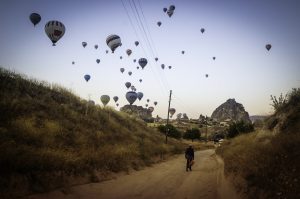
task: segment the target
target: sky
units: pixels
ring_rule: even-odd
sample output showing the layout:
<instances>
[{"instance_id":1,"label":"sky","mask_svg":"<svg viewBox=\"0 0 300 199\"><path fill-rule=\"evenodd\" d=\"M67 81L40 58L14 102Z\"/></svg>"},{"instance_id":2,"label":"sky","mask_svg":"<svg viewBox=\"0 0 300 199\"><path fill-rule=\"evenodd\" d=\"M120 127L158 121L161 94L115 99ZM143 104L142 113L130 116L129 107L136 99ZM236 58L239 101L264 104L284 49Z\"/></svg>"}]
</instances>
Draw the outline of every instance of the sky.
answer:
<instances>
[{"instance_id":1,"label":"sky","mask_svg":"<svg viewBox=\"0 0 300 199\"><path fill-rule=\"evenodd\" d=\"M158 102L152 115L165 118L168 110L169 91L172 90L171 107L176 108L176 113L185 113L192 118L198 118L200 114L210 116L216 108L230 98L234 98L237 102L242 103L250 115L263 115L272 113L270 95L278 96L300 86L300 1L296 0L182 0L84 0L0 0L0 66L26 75L31 78L46 81L66 87L82 98L94 100L97 104L101 104L100 95L108 95L112 98L108 105L116 109L128 103L125 97L127 90L124 83L129 81L136 87L138 92L144 92L142 101L137 101L133 104L144 106L150 98L149 106L153 106L154 101ZM43 28L49 20L60 20L66 27L65 35L53 47ZM116 49L115 54L104 52L109 49L105 42L109 34L115 34L121 36L122 46ZM33 12L39 13L43 19L34 27L28 16ZM137 69L138 64L132 61L143 57L147 59L148 63L144 70ZM172 18L163 12L163 8L175 5L175 10ZM112 96L118 96L120 106L116 107ZM90 81L86 82L83 77L86 73L91 75ZM128 57L125 49L132 49L132 54ZM269 43L273 45L268 52L265 47ZM86 48L81 47L83 41L88 43ZM134 41L140 41L139 47L134 45ZM126 69L123 74L119 71L122 67ZM127 75L128 70L133 72L132 76ZM165 64L166 68L162 71L161 64ZM201 33L200 28L205 28L205 33ZM96 51L94 47L96 43L99 47ZM162 22L161 26L156 25L158 21ZM100 63L96 64L96 59L100 59ZM158 63L153 59L159 57ZM204 74L210 75L207 79ZM185 54L180 54L183 49ZM144 80L140 84L139 79Z\"/></svg>"}]
</instances>

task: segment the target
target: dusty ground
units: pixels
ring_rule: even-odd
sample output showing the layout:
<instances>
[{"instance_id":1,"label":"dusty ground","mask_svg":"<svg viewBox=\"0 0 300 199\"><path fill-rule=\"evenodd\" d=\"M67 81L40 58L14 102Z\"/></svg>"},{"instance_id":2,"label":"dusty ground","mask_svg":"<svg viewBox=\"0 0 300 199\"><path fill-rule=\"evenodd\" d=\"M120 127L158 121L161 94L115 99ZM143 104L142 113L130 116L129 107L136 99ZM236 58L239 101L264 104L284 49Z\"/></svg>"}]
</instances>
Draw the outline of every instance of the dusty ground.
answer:
<instances>
[{"instance_id":1,"label":"dusty ground","mask_svg":"<svg viewBox=\"0 0 300 199\"><path fill-rule=\"evenodd\" d=\"M201 198L205 199L230 198L230 199L241 198L236 194L232 185L224 178L223 169L223 162L215 154L214 149L200 151L195 153L195 164L192 172L185 172L185 160L183 155L171 159L167 161L153 166L140 171L130 173L129 175L121 175L115 179L99 183L95 183L77 186L71 188L70 193L65 194L60 191L55 191L45 194L30 196L29 199L53 199L51 198L60 199L101 199L125 199L129 198L150 199L192 199Z\"/></svg>"}]
</instances>

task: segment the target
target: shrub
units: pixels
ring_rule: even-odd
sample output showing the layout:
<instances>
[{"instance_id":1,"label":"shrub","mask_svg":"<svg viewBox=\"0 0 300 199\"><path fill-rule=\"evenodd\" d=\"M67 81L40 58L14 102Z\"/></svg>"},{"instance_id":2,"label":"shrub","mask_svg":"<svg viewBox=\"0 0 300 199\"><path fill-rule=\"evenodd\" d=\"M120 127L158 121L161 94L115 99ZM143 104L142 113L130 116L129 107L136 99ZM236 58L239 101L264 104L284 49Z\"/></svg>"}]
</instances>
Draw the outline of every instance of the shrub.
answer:
<instances>
[{"instance_id":1,"label":"shrub","mask_svg":"<svg viewBox=\"0 0 300 199\"><path fill-rule=\"evenodd\" d=\"M248 133L254 131L254 126L250 123L245 123L245 122L241 120L242 121L235 122L230 125L227 132L227 136L228 138L232 138L240 134Z\"/></svg>"},{"instance_id":2,"label":"shrub","mask_svg":"<svg viewBox=\"0 0 300 199\"><path fill-rule=\"evenodd\" d=\"M178 139L180 139L182 137L181 133L177 128L170 124L166 125L161 125L157 127L160 132L164 134L167 132L168 132L168 136L171 137Z\"/></svg>"},{"instance_id":3,"label":"shrub","mask_svg":"<svg viewBox=\"0 0 300 199\"><path fill-rule=\"evenodd\" d=\"M183 137L185 139L191 139L193 143L194 139L200 139L201 135L200 130L197 128L193 128L191 129L187 129Z\"/></svg>"}]
</instances>

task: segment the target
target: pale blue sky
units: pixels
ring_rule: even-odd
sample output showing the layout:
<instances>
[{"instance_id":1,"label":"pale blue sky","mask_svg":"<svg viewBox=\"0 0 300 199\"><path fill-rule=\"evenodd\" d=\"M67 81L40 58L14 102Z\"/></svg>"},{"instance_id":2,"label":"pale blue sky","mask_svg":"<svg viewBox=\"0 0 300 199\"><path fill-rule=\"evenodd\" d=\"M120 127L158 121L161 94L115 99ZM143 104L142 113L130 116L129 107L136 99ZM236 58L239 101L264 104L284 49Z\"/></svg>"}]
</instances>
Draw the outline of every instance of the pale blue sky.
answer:
<instances>
[{"instance_id":1,"label":"pale blue sky","mask_svg":"<svg viewBox=\"0 0 300 199\"><path fill-rule=\"evenodd\" d=\"M166 117L169 89L173 90L173 99L171 104L178 112L187 113L189 117L198 118L200 113L210 115L215 108L229 98L234 98L243 105L250 115L271 113L270 96L288 92L291 88L300 86L300 1L294 0L218 0L197 1L187 0L176 1L160 0L134 0L152 47L150 47L134 13L134 4L128 0L123 1L132 21L133 27L120 0L85 1L73 0L58 1L22 0L0 0L0 65L38 79L60 84L71 89L80 96L87 99L89 94L96 103L100 103L100 96L106 94L112 97L117 95L121 106L128 104L125 98L126 88L124 84L128 80L140 91L144 93L143 101L136 101L136 105L146 105L146 99L159 102L153 114ZM66 31L64 36L54 48L44 31L44 25L50 20L58 20L65 24ZM106 54L107 47L105 40L110 33L120 35L123 45L113 54ZM136 69L137 64L131 60L146 57L149 63L143 71ZM41 22L34 28L28 17L34 11L42 16ZM170 18L161 10L165 7L169 7L173 3L176 7L174 15ZM174 68L162 70L159 65L163 63ZM91 79L87 84L83 77L86 73L91 75ZM271 43L273 48L268 52L265 48L266 43ZM129 58L125 52L129 47L133 52ZM81 45L81 41L86 41L88 45L85 49ZM122 75L119 70L122 66L127 70ZM133 42L140 40L140 44L137 48ZM157 20L162 22L161 28L156 25ZM204 34L199 31L203 26L206 30ZM130 70L134 73L131 77L126 73ZM110 106L115 107L115 104L111 98ZM99 45L98 50L93 49L95 44ZM159 58L158 62L153 61L155 56ZM101 60L100 64L95 63L97 58ZM181 50L185 50L185 55L181 55ZM121 61L118 56L124 56ZM216 61L211 59L216 55ZM72 60L77 63L72 66ZM206 72L210 77L205 78ZM141 77L143 82L139 83Z\"/></svg>"}]
</instances>

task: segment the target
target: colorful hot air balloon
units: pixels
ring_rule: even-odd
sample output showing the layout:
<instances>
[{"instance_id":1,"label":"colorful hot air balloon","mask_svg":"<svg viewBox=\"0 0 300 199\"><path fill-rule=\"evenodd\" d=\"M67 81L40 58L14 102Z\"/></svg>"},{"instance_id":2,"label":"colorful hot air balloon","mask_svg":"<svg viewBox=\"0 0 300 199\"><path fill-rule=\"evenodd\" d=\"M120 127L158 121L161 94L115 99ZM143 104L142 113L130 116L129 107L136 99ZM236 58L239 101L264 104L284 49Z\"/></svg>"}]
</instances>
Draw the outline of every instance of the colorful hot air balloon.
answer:
<instances>
[{"instance_id":1,"label":"colorful hot air balloon","mask_svg":"<svg viewBox=\"0 0 300 199\"><path fill-rule=\"evenodd\" d=\"M150 99L147 99L148 104L150 101Z\"/></svg>"},{"instance_id":2,"label":"colorful hot air balloon","mask_svg":"<svg viewBox=\"0 0 300 199\"><path fill-rule=\"evenodd\" d=\"M135 86L131 85L133 86L130 87L133 92L135 90Z\"/></svg>"},{"instance_id":3,"label":"colorful hot air balloon","mask_svg":"<svg viewBox=\"0 0 300 199\"><path fill-rule=\"evenodd\" d=\"M100 59L96 59L96 62L99 64L100 63Z\"/></svg>"},{"instance_id":4,"label":"colorful hot air balloon","mask_svg":"<svg viewBox=\"0 0 300 199\"><path fill-rule=\"evenodd\" d=\"M130 82L126 82L125 85L127 88L128 90L131 85L131 83Z\"/></svg>"},{"instance_id":5,"label":"colorful hot air balloon","mask_svg":"<svg viewBox=\"0 0 300 199\"><path fill-rule=\"evenodd\" d=\"M107 55L109 51L108 50L104 51L106 52Z\"/></svg>"},{"instance_id":6,"label":"colorful hot air balloon","mask_svg":"<svg viewBox=\"0 0 300 199\"><path fill-rule=\"evenodd\" d=\"M175 108L170 108L169 111L171 119L174 114L175 114L176 110Z\"/></svg>"},{"instance_id":7,"label":"colorful hot air balloon","mask_svg":"<svg viewBox=\"0 0 300 199\"><path fill-rule=\"evenodd\" d=\"M158 61L158 58L156 56L155 61Z\"/></svg>"},{"instance_id":8,"label":"colorful hot air balloon","mask_svg":"<svg viewBox=\"0 0 300 199\"><path fill-rule=\"evenodd\" d=\"M136 59L134 59L133 61L135 64L136 60Z\"/></svg>"},{"instance_id":9,"label":"colorful hot air balloon","mask_svg":"<svg viewBox=\"0 0 300 199\"><path fill-rule=\"evenodd\" d=\"M207 79L209 75L207 74L205 76Z\"/></svg>"},{"instance_id":10,"label":"colorful hot air balloon","mask_svg":"<svg viewBox=\"0 0 300 199\"><path fill-rule=\"evenodd\" d=\"M143 70L144 68L147 64L147 59L143 58L140 58L138 62L139 62L139 64L142 68Z\"/></svg>"},{"instance_id":11,"label":"colorful hot air balloon","mask_svg":"<svg viewBox=\"0 0 300 199\"><path fill-rule=\"evenodd\" d=\"M139 42L137 41L135 41L135 45L138 46L139 44Z\"/></svg>"},{"instance_id":12,"label":"colorful hot air balloon","mask_svg":"<svg viewBox=\"0 0 300 199\"><path fill-rule=\"evenodd\" d=\"M146 107L148 107L148 104L145 104Z\"/></svg>"},{"instance_id":13,"label":"colorful hot air balloon","mask_svg":"<svg viewBox=\"0 0 300 199\"><path fill-rule=\"evenodd\" d=\"M139 69L139 66L135 67L138 69Z\"/></svg>"},{"instance_id":14,"label":"colorful hot air balloon","mask_svg":"<svg viewBox=\"0 0 300 199\"><path fill-rule=\"evenodd\" d=\"M124 68L120 68L120 72L122 73L126 70Z\"/></svg>"},{"instance_id":15,"label":"colorful hot air balloon","mask_svg":"<svg viewBox=\"0 0 300 199\"><path fill-rule=\"evenodd\" d=\"M109 103L110 99L111 98L107 95L102 95L100 98L100 99L104 106L105 106Z\"/></svg>"},{"instance_id":16,"label":"colorful hot air balloon","mask_svg":"<svg viewBox=\"0 0 300 199\"><path fill-rule=\"evenodd\" d=\"M168 66L169 69L173 68L171 67L173 66Z\"/></svg>"},{"instance_id":17,"label":"colorful hot air balloon","mask_svg":"<svg viewBox=\"0 0 300 199\"><path fill-rule=\"evenodd\" d=\"M137 93L133 91L130 91L126 93L126 98L130 105L131 105L136 101L137 97Z\"/></svg>"},{"instance_id":18,"label":"colorful hot air balloon","mask_svg":"<svg viewBox=\"0 0 300 199\"><path fill-rule=\"evenodd\" d=\"M168 9L167 8L163 8L163 12L167 12Z\"/></svg>"},{"instance_id":19,"label":"colorful hot air balloon","mask_svg":"<svg viewBox=\"0 0 300 199\"><path fill-rule=\"evenodd\" d=\"M182 54L186 53L184 52L186 51L181 51Z\"/></svg>"},{"instance_id":20,"label":"colorful hot air balloon","mask_svg":"<svg viewBox=\"0 0 300 199\"><path fill-rule=\"evenodd\" d=\"M131 49L127 49L126 52L129 57L132 53L132 50Z\"/></svg>"},{"instance_id":21,"label":"colorful hot air balloon","mask_svg":"<svg viewBox=\"0 0 300 199\"><path fill-rule=\"evenodd\" d=\"M117 108L119 105L119 103L116 103Z\"/></svg>"},{"instance_id":22,"label":"colorful hot air balloon","mask_svg":"<svg viewBox=\"0 0 300 199\"><path fill-rule=\"evenodd\" d=\"M120 56L120 59L122 59L122 56Z\"/></svg>"},{"instance_id":23,"label":"colorful hot air balloon","mask_svg":"<svg viewBox=\"0 0 300 199\"><path fill-rule=\"evenodd\" d=\"M217 59L215 58L217 57L213 57L213 60Z\"/></svg>"},{"instance_id":24,"label":"colorful hot air balloon","mask_svg":"<svg viewBox=\"0 0 300 199\"><path fill-rule=\"evenodd\" d=\"M87 82L90 80L91 76L87 74L83 76L85 77L84 78L86 81Z\"/></svg>"},{"instance_id":25,"label":"colorful hot air balloon","mask_svg":"<svg viewBox=\"0 0 300 199\"><path fill-rule=\"evenodd\" d=\"M175 11L173 10L175 10L175 6L174 5L170 5L169 10Z\"/></svg>"},{"instance_id":26,"label":"colorful hot air balloon","mask_svg":"<svg viewBox=\"0 0 300 199\"><path fill-rule=\"evenodd\" d=\"M167 14L170 18L173 14L175 12L172 10L168 10L167 13Z\"/></svg>"},{"instance_id":27,"label":"colorful hot air balloon","mask_svg":"<svg viewBox=\"0 0 300 199\"><path fill-rule=\"evenodd\" d=\"M201 33L204 33L206 31L204 30L206 29L202 28L200 29Z\"/></svg>"},{"instance_id":28,"label":"colorful hot air balloon","mask_svg":"<svg viewBox=\"0 0 300 199\"><path fill-rule=\"evenodd\" d=\"M97 44L93 46L95 47L93 48L98 49L98 45Z\"/></svg>"},{"instance_id":29,"label":"colorful hot air balloon","mask_svg":"<svg viewBox=\"0 0 300 199\"><path fill-rule=\"evenodd\" d=\"M143 98L143 93L142 92L138 92L137 95L137 99L138 97L139 101Z\"/></svg>"},{"instance_id":30,"label":"colorful hot air balloon","mask_svg":"<svg viewBox=\"0 0 300 199\"><path fill-rule=\"evenodd\" d=\"M72 65L76 64L74 63L76 62L72 61Z\"/></svg>"},{"instance_id":31,"label":"colorful hot air balloon","mask_svg":"<svg viewBox=\"0 0 300 199\"><path fill-rule=\"evenodd\" d=\"M116 103L117 102L119 98L117 97L119 96L114 96L113 99Z\"/></svg>"},{"instance_id":32,"label":"colorful hot air balloon","mask_svg":"<svg viewBox=\"0 0 300 199\"><path fill-rule=\"evenodd\" d=\"M49 21L45 26L45 32L51 41L52 41L53 45L54 47L56 43L60 38L62 38L65 32L65 28L64 24L58 21Z\"/></svg>"},{"instance_id":33,"label":"colorful hot air balloon","mask_svg":"<svg viewBox=\"0 0 300 199\"><path fill-rule=\"evenodd\" d=\"M30 17L29 17L31 22L32 22L35 27L41 20L41 16L37 13L31 13Z\"/></svg>"},{"instance_id":34,"label":"colorful hot air balloon","mask_svg":"<svg viewBox=\"0 0 300 199\"><path fill-rule=\"evenodd\" d=\"M139 82L142 82L142 79L139 79Z\"/></svg>"},{"instance_id":35,"label":"colorful hot air balloon","mask_svg":"<svg viewBox=\"0 0 300 199\"><path fill-rule=\"evenodd\" d=\"M106 42L109 48L111 49L112 53L114 53L115 49L120 46L122 46L121 39L118 35L110 35L106 38Z\"/></svg>"},{"instance_id":36,"label":"colorful hot air balloon","mask_svg":"<svg viewBox=\"0 0 300 199\"><path fill-rule=\"evenodd\" d=\"M82 46L85 48L87 46L87 42L82 42Z\"/></svg>"},{"instance_id":37,"label":"colorful hot air balloon","mask_svg":"<svg viewBox=\"0 0 300 199\"><path fill-rule=\"evenodd\" d=\"M165 67L165 65L163 64L161 64L161 68L164 69Z\"/></svg>"},{"instance_id":38,"label":"colorful hot air balloon","mask_svg":"<svg viewBox=\"0 0 300 199\"><path fill-rule=\"evenodd\" d=\"M162 23L159 21L158 20L157 25L160 27Z\"/></svg>"},{"instance_id":39,"label":"colorful hot air balloon","mask_svg":"<svg viewBox=\"0 0 300 199\"><path fill-rule=\"evenodd\" d=\"M271 49L272 45L270 44L268 44L265 46L268 51Z\"/></svg>"},{"instance_id":40,"label":"colorful hot air balloon","mask_svg":"<svg viewBox=\"0 0 300 199\"><path fill-rule=\"evenodd\" d=\"M131 76L132 74L131 70L130 72L129 70L128 75Z\"/></svg>"},{"instance_id":41,"label":"colorful hot air balloon","mask_svg":"<svg viewBox=\"0 0 300 199\"><path fill-rule=\"evenodd\" d=\"M157 104L156 100L154 103L155 107Z\"/></svg>"}]
</instances>

